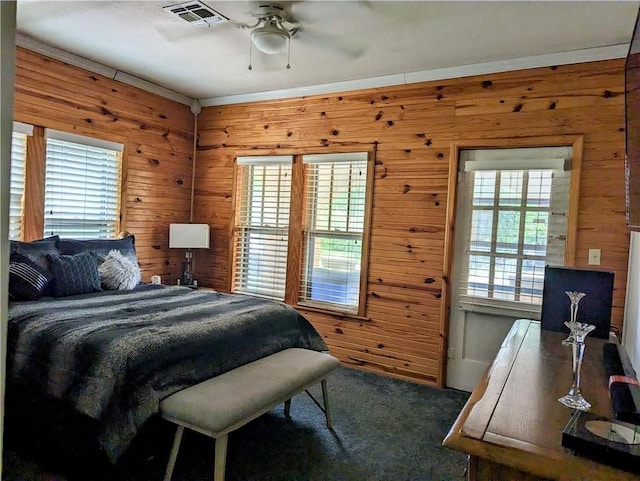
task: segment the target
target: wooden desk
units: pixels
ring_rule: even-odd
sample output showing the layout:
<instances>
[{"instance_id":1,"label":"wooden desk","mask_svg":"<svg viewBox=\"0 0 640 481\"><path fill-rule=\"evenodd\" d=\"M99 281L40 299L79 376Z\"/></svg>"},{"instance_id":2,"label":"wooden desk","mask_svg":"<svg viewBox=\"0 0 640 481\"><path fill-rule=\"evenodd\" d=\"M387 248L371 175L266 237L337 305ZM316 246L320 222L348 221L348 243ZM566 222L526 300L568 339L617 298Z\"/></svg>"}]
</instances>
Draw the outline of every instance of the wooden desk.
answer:
<instances>
[{"instance_id":1,"label":"wooden desk","mask_svg":"<svg viewBox=\"0 0 640 481\"><path fill-rule=\"evenodd\" d=\"M547 479L574 481L583 480L640 481L640 476L613 468L575 455L561 445L562 432L570 418L572 411L556 401L568 392L572 378L571 348L561 345L564 334L540 329L540 322L528 320L517 320L506 337L494 362L490 365L445 439L443 445L469 454L468 480L488 480L529 481ZM587 337L582 372L581 391L586 399L592 403L591 413L612 417L609 393L606 384L602 348L606 340Z\"/></svg>"}]
</instances>

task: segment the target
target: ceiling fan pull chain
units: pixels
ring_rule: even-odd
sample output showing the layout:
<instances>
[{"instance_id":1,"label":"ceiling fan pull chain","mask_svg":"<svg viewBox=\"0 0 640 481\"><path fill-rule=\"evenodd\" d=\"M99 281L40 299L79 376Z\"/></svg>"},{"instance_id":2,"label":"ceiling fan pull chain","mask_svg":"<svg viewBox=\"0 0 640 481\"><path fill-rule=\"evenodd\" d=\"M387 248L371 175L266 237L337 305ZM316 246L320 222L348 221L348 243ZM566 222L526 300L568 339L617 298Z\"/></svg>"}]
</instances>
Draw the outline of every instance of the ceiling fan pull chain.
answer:
<instances>
[{"instance_id":1,"label":"ceiling fan pull chain","mask_svg":"<svg viewBox=\"0 0 640 481\"><path fill-rule=\"evenodd\" d=\"M288 37L288 55L286 69L290 69L290 60L291 42L291 37Z\"/></svg>"}]
</instances>

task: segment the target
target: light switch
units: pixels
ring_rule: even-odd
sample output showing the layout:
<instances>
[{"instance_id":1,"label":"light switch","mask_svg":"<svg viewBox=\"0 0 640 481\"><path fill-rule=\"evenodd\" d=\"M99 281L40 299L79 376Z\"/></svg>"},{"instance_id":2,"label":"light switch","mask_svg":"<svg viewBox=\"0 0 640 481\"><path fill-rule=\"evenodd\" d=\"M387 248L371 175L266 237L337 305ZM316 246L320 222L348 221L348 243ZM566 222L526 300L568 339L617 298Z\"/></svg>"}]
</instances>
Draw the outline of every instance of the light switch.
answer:
<instances>
[{"instance_id":1,"label":"light switch","mask_svg":"<svg viewBox=\"0 0 640 481\"><path fill-rule=\"evenodd\" d=\"M588 264L591 265L600 265L601 263L601 250L599 249L589 249L588 254Z\"/></svg>"}]
</instances>

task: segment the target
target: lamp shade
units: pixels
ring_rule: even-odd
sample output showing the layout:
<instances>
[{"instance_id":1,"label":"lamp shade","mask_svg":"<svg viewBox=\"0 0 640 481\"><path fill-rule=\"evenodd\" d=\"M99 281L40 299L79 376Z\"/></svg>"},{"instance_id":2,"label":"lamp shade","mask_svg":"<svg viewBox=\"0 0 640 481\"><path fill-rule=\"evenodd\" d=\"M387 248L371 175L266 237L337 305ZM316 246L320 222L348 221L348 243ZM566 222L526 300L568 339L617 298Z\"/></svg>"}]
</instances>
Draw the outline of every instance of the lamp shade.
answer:
<instances>
[{"instance_id":1,"label":"lamp shade","mask_svg":"<svg viewBox=\"0 0 640 481\"><path fill-rule=\"evenodd\" d=\"M170 224L169 235L169 248L209 248L210 236L209 224Z\"/></svg>"},{"instance_id":2,"label":"lamp shade","mask_svg":"<svg viewBox=\"0 0 640 481\"><path fill-rule=\"evenodd\" d=\"M287 38L289 38L289 33L285 30L277 26L274 21L268 20L264 26L253 29L251 33L251 38L254 45L262 52L268 54L275 54L281 52L286 46Z\"/></svg>"}]
</instances>

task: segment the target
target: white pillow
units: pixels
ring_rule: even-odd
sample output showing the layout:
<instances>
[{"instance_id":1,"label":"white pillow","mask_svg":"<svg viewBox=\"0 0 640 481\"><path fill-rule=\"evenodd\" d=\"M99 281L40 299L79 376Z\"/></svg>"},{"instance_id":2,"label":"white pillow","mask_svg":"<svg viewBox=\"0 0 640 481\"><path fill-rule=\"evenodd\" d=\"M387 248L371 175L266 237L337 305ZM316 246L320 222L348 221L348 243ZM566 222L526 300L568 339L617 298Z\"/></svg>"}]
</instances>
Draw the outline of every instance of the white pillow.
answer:
<instances>
[{"instance_id":1,"label":"white pillow","mask_svg":"<svg viewBox=\"0 0 640 481\"><path fill-rule=\"evenodd\" d=\"M104 261L98 268L101 282L106 289L113 290L130 290L136 287L141 281L141 274L139 266L123 255L119 250L114 249L109 252Z\"/></svg>"}]
</instances>

